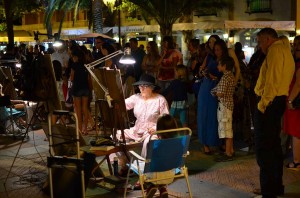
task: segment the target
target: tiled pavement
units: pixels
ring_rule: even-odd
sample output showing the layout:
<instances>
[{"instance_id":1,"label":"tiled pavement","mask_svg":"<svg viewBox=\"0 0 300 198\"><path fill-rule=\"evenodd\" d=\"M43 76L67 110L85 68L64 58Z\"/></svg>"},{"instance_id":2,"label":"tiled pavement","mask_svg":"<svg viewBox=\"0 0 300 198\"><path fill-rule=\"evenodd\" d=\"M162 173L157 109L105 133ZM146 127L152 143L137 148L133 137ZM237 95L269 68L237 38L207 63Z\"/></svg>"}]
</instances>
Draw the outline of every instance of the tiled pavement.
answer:
<instances>
[{"instance_id":1,"label":"tiled pavement","mask_svg":"<svg viewBox=\"0 0 300 198\"><path fill-rule=\"evenodd\" d=\"M216 163L213 156L206 156L201 151L201 146L198 142L195 136L190 143L190 154L187 160L187 166L189 169L189 176L193 197L218 198L246 198L255 197L251 190L259 186L259 172L254 155L244 151L236 150L236 157L234 161L228 162ZM46 198L50 197L42 192L41 188L47 176L46 161L46 157L48 154L48 142L44 141L45 137L43 130L40 130L29 133L29 141L23 142L19 154L16 156L17 151L22 141L8 137L0 136L0 197L3 198L9 197L15 198L37 197ZM300 196L300 172L291 171L284 168L284 183L286 187L286 193L284 197L296 198ZM123 195L115 192L111 192L97 186L90 182L85 196L90 198L103 197L123 197ZM177 197L188 197L187 189L183 179L178 179L168 187L170 195ZM5 186L4 181L7 176L14 157L17 157ZM135 197L140 196L140 191L135 191L128 194L128 197ZM87 142L93 137L86 137Z\"/></svg>"}]
</instances>

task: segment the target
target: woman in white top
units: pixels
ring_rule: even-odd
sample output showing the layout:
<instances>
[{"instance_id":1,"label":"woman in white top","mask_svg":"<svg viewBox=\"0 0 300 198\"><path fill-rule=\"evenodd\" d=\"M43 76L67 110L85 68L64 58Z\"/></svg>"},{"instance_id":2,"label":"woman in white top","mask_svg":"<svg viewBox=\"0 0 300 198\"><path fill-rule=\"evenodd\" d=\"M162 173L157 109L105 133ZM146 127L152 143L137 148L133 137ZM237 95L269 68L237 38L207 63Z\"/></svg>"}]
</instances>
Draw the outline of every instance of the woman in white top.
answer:
<instances>
[{"instance_id":1,"label":"woman in white top","mask_svg":"<svg viewBox=\"0 0 300 198\"><path fill-rule=\"evenodd\" d=\"M125 139L138 142L143 142L147 138L149 138L152 132L156 131L156 127L157 121L160 116L164 114L169 114L168 104L165 98L161 95L154 91L159 88L155 83L155 79L152 75L144 74L139 78L141 79L132 85L139 87L140 93L133 95L126 99L125 98L126 109L129 110L133 109L134 115L136 119L135 125L129 129L125 129L124 131ZM119 163L122 168L120 172L126 173L126 158L122 153L118 153L119 157ZM117 136L118 139L122 139L121 132L122 131L118 131ZM142 153L145 153L146 145L144 145L143 148Z\"/></svg>"}]
</instances>

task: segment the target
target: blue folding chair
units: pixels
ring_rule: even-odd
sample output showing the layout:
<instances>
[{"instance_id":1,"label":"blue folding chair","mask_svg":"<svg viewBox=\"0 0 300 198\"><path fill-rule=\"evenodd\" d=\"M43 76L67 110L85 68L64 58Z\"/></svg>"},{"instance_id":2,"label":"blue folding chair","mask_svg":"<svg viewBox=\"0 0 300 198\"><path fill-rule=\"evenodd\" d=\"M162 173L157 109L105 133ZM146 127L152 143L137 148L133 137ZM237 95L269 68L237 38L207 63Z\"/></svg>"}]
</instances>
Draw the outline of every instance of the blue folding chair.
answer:
<instances>
[{"instance_id":1,"label":"blue folding chair","mask_svg":"<svg viewBox=\"0 0 300 198\"><path fill-rule=\"evenodd\" d=\"M188 171L185 165L185 159L188 154L188 150L191 134L192 134L191 129L187 128L178 128L176 129L164 130L158 131L152 135L149 142L147 146L147 150L146 159L142 157L133 151L129 151L130 157L129 170L133 170L134 172L138 174L142 190L142 196L145 197L144 184L150 182L154 184L160 184L161 181L165 180L164 184L172 183L174 178L184 177L185 178L190 198L192 195L188 178ZM128 171L124 193L124 197L126 197L128 181L129 179L129 171ZM157 177L152 177L158 173L160 175ZM157 137L157 136L161 138L157 139L153 139L153 137ZM177 174L177 170L179 170Z\"/></svg>"}]
</instances>

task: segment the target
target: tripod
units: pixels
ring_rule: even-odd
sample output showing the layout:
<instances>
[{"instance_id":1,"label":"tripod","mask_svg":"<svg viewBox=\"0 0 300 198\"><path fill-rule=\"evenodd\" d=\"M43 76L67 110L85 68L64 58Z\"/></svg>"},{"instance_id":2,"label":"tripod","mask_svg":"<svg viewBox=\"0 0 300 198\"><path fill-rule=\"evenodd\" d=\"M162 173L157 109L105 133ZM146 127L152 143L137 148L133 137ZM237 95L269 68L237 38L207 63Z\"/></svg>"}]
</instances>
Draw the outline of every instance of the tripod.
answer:
<instances>
[{"instance_id":1,"label":"tripod","mask_svg":"<svg viewBox=\"0 0 300 198\"><path fill-rule=\"evenodd\" d=\"M21 142L17 150L17 151L16 155L15 155L12 163L9 170L5 180L4 183L4 187L6 187L6 183L14 165L18 155L19 155L20 150L24 142L29 138L28 134L29 130L29 128L33 128L32 127L39 118L40 114L39 113L40 109L43 108L43 105L41 105L42 101L38 101L34 110L33 111L33 115L31 117L26 129L25 133L23 134ZM36 147L35 142L34 143L34 147L36 151L39 155L42 160L42 157ZM43 162L45 163L44 160Z\"/></svg>"}]
</instances>

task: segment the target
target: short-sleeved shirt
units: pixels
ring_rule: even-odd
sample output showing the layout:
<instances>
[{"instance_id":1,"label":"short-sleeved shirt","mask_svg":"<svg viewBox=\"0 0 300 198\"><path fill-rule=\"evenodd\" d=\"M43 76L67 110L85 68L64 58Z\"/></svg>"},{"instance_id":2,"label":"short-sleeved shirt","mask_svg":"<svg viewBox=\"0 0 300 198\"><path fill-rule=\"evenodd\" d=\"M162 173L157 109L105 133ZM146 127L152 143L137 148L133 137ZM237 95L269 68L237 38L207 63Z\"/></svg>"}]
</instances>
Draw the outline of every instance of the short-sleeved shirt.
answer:
<instances>
[{"instance_id":1,"label":"short-sleeved shirt","mask_svg":"<svg viewBox=\"0 0 300 198\"><path fill-rule=\"evenodd\" d=\"M141 95L142 94L135 94L124 100L126 101L125 102L127 111L128 110L133 109L136 120L135 125L129 129L125 129L124 132L125 138L139 141L140 139L144 137L149 136L148 130L151 129L156 130L156 124L159 117L164 114L169 114L169 110L167 101L166 100L163 96L158 94L154 97L150 99L146 100L145 101Z\"/></svg>"},{"instance_id":2,"label":"short-sleeved shirt","mask_svg":"<svg viewBox=\"0 0 300 198\"><path fill-rule=\"evenodd\" d=\"M233 101L233 95L235 88L235 81L233 73L230 71L225 71L221 79L217 85L211 92L214 93L220 93L224 95L224 96L219 98L219 101L227 108L232 111L233 111L234 104Z\"/></svg>"}]
</instances>

